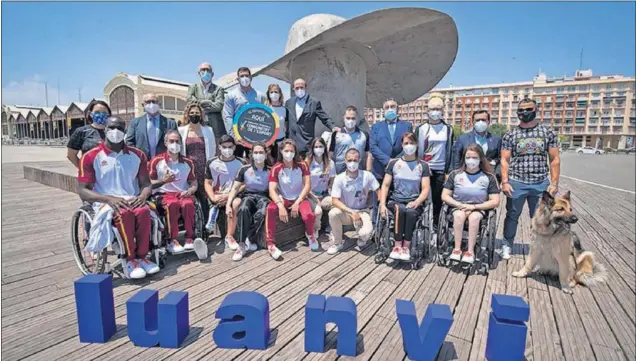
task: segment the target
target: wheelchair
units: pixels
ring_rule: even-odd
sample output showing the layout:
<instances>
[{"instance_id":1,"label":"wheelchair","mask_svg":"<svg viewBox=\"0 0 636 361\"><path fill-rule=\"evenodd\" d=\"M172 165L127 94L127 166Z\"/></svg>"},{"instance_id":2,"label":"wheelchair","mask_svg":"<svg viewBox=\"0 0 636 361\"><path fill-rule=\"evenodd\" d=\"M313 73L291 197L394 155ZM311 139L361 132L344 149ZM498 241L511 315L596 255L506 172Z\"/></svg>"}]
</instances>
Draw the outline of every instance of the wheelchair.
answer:
<instances>
[{"instance_id":1,"label":"wheelchair","mask_svg":"<svg viewBox=\"0 0 636 361\"><path fill-rule=\"evenodd\" d=\"M438 262L439 266L452 267L460 265L468 274L480 274L487 275L490 269L494 268L495 256L495 241L497 229L497 214L496 209L486 210L486 215L482 218L476 243L473 252L475 257L473 264L464 264L458 261L451 260L450 256L454 248L454 237L452 208L445 203L440 211L437 242L438 254ZM462 236L462 250L467 249L467 239L468 221L466 219Z\"/></svg>"},{"instance_id":2,"label":"wheelchair","mask_svg":"<svg viewBox=\"0 0 636 361\"><path fill-rule=\"evenodd\" d=\"M425 201L422 215L418 218L416 226L414 230L410 246L410 261L411 269L420 269L426 260L433 262L436 258L437 249L433 241L433 207L429 197ZM375 228L373 236L373 240L376 246L377 252L374 258L376 264L384 263L388 258L395 244L394 232L395 226L393 214L389 208L385 217L382 217L378 208ZM398 260L396 262L407 262Z\"/></svg>"},{"instance_id":3,"label":"wheelchair","mask_svg":"<svg viewBox=\"0 0 636 361\"><path fill-rule=\"evenodd\" d=\"M92 221L95 215L95 211L90 203L84 202L82 206L74 212L71 222L71 241L75 260L82 274L115 274L123 278L126 278L123 268L123 263L127 256L124 243L121 235L115 226L111 226L114 236L111 245L97 253L90 252L85 249L89 239L90 229ZM151 217L151 237L150 248L151 260L161 268L165 265L165 251L161 246L161 238L160 234L162 225L155 218ZM112 263L108 261L109 256L116 258Z\"/></svg>"},{"instance_id":4,"label":"wheelchair","mask_svg":"<svg viewBox=\"0 0 636 361\"><path fill-rule=\"evenodd\" d=\"M170 236L168 232L166 212L161 206L160 197L161 199L161 194L151 195L150 201L152 206L150 207L156 212L164 226L162 232L160 232L160 245L165 255L159 259L157 264L162 268L165 263L167 251L166 246L170 240ZM206 222L202 207L196 196L193 196L195 208L194 238L200 238L205 241L208 235L205 229L205 222ZM180 216L178 221L178 225L180 232L184 230L184 219ZM195 250L187 250L178 254L193 252Z\"/></svg>"}]
</instances>

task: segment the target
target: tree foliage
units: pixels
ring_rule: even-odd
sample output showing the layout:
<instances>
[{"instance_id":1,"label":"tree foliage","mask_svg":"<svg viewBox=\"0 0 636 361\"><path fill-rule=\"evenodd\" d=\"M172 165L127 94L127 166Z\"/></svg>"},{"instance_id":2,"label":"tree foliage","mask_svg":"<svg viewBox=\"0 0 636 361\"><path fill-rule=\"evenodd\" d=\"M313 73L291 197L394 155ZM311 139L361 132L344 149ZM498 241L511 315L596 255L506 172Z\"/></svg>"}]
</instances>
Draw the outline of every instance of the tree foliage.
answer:
<instances>
[{"instance_id":1,"label":"tree foliage","mask_svg":"<svg viewBox=\"0 0 636 361\"><path fill-rule=\"evenodd\" d=\"M488 130L491 134L503 137L506 133L508 131L508 127L506 125L498 123L496 123L490 125Z\"/></svg>"}]
</instances>

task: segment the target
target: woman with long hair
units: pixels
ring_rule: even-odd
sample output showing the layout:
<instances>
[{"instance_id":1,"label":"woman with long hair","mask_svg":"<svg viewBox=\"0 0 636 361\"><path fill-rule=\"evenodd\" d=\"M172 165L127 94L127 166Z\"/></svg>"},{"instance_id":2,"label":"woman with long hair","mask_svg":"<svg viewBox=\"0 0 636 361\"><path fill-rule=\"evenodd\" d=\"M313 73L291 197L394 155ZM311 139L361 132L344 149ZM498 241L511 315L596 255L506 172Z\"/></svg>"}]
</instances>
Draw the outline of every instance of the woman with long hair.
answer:
<instances>
[{"instance_id":1,"label":"woman with long hair","mask_svg":"<svg viewBox=\"0 0 636 361\"><path fill-rule=\"evenodd\" d=\"M274 245L274 237L276 230L277 217L284 223L289 222L289 216L295 218L300 216L305 226L305 233L310 247L314 252L320 248L314 234L315 217L310 202L306 199L311 191L311 177L308 166L301 160L295 141L286 138L281 144L276 164L271 168L269 179L269 194L272 201L268 206L266 217L266 242L269 253L275 260L281 256L281 251Z\"/></svg>"},{"instance_id":2,"label":"woman with long hair","mask_svg":"<svg viewBox=\"0 0 636 361\"><path fill-rule=\"evenodd\" d=\"M445 184L441 199L452 208L451 212L453 216L453 226L455 238L455 247L449 259L470 264L474 263L474 250L482 218L486 215L486 211L498 207L500 200L500 192L498 184L489 162L485 156L481 146L475 143L469 145L462 156L462 163L460 168L451 172ZM462 255L461 244L464 225L468 218L468 248Z\"/></svg>"},{"instance_id":3,"label":"woman with long hair","mask_svg":"<svg viewBox=\"0 0 636 361\"><path fill-rule=\"evenodd\" d=\"M264 223L267 208L270 202L268 195L269 189L269 167L267 163L267 146L263 143L254 143L250 153L250 164L243 166L239 171L233 183L228 199L228 204L233 204L233 207L226 207L226 216L230 219L237 216L236 227L234 237L240 245L231 258L235 261L240 261L248 251L254 251L259 247L265 247L261 229ZM240 205L236 203L240 194Z\"/></svg>"},{"instance_id":4,"label":"woman with long hair","mask_svg":"<svg viewBox=\"0 0 636 361\"><path fill-rule=\"evenodd\" d=\"M179 127L178 130L181 136L184 146L181 147L181 154L193 161L196 178L199 185L205 184L205 172L207 160L215 156L216 148L216 143L214 133L211 127L202 124L204 113L202 108L197 102L187 104L185 108L182 122L183 126ZM208 218L208 202L204 186L199 186L196 193L196 196L201 205L206 219Z\"/></svg>"},{"instance_id":5,"label":"woman with long hair","mask_svg":"<svg viewBox=\"0 0 636 361\"><path fill-rule=\"evenodd\" d=\"M105 121L111 114L111 110L108 104L101 100L94 100L89 103L85 110L85 117L87 125L77 128L71 136L67 145L67 158L75 167L79 168L80 157L78 155L80 151L84 154L99 144L105 137Z\"/></svg>"},{"instance_id":6,"label":"woman with long hair","mask_svg":"<svg viewBox=\"0 0 636 361\"><path fill-rule=\"evenodd\" d=\"M271 153L274 158L278 157L280 143L288 137L288 109L284 105L284 97L281 89L278 84L270 84L267 89L266 96L266 100L265 104L274 110L279 119L280 129L277 139L271 147Z\"/></svg>"},{"instance_id":7,"label":"woman with long hair","mask_svg":"<svg viewBox=\"0 0 636 361\"><path fill-rule=\"evenodd\" d=\"M429 195L431 174L428 164L422 160L417 158L417 139L414 133L408 132L402 136L402 147L404 155L400 158L390 160L386 168L380 196L380 215L386 216L389 208L393 212L395 223L394 235L395 239L394 247L389 257L393 259L410 261L410 245L417 221L423 212L423 205ZM389 189L393 189L390 196Z\"/></svg>"},{"instance_id":8,"label":"woman with long hair","mask_svg":"<svg viewBox=\"0 0 636 361\"><path fill-rule=\"evenodd\" d=\"M322 214L330 210L332 206L330 192L333 181L336 175L335 164L329 157L325 140L321 137L317 137L312 140L309 150L306 155L305 162L309 168L311 176L311 192L309 196L315 216L315 226L314 236L317 240L321 228ZM325 231L329 234L329 222L325 223Z\"/></svg>"}]
</instances>

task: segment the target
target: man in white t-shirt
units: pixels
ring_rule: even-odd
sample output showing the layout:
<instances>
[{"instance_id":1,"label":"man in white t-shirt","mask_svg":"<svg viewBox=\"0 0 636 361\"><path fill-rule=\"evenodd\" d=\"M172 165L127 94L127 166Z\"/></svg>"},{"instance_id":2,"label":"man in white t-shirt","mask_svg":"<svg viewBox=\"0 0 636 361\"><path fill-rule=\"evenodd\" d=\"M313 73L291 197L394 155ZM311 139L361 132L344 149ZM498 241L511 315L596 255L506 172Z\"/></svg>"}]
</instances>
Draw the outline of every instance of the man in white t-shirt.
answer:
<instances>
[{"instance_id":1,"label":"man in white t-shirt","mask_svg":"<svg viewBox=\"0 0 636 361\"><path fill-rule=\"evenodd\" d=\"M343 225L354 225L359 237L358 244L360 248L365 247L373 231L373 226L370 211L370 203L374 198L371 192L377 192L380 187L379 183L370 171L359 170L360 152L356 149L349 149L345 155L346 171L336 176L333 183L331 195L333 208L329 211L329 220L332 230L333 244L328 250L328 254L335 254L343 249Z\"/></svg>"}]
</instances>

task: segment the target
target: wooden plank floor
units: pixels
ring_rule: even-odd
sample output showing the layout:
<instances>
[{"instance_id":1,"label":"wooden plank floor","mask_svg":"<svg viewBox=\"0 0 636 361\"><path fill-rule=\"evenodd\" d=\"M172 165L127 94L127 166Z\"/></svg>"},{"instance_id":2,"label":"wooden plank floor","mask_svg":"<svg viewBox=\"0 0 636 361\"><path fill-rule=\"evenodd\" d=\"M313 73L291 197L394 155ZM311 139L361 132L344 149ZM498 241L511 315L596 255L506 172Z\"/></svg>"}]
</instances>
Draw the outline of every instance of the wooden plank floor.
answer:
<instances>
[{"instance_id":1,"label":"wooden plank floor","mask_svg":"<svg viewBox=\"0 0 636 361\"><path fill-rule=\"evenodd\" d=\"M108 343L90 345L78 343L72 283L80 276L71 252L69 231L71 213L81 204L75 195L25 180L21 164L2 164L2 358L8 360L284 360L407 360L402 348L401 334L395 313L395 299L407 299L415 302L420 318L430 303L449 304L455 319L437 360L484 360L490 297L493 292L523 296L531 306L526 358L534 361L632 360L636 358L635 332L636 282L635 272L636 248L634 229L635 201L632 194L610 190L600 190L591 185L567 179L562 180L562 187L573 191L573 204L580 221L575 227L585 247L597 253L597 257L608 269L608 282L590 289L577 287L573 296L562 294L556 280L540 276L526 279L514 279L509 274L523 265L530 234L527 212L522 215L513 259L499 263L488 277L465 275L431 264L418 271L375 264L371 256L375 250L370 248L361 253L351 247L336 256L311 252L302 244L286 246L283 262L275 262L262 250L239 262L231 262L230 253L217 246L212 263L200 263L188 255L170 258L167 267L158 275L142 282L115 281L114 290L118 332ZM189 291L191 332L181 349L147 349L133 346L127 338L125 301L141 288L159 289L161 296L171 290ZM228 350L217 348L210 337L215 326L214 312L226 294L238 290L255 290L267 296L270 303L271 326L274 330L270 347L264 351ZM358 308L358 357L337 357L335 351L335 333L328 334L326 354L308 354L303 351L304 304L309 293L352 297ZM499 212L499 237L506 212Z\"/></svg>"}]
</instances>

